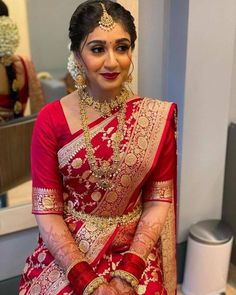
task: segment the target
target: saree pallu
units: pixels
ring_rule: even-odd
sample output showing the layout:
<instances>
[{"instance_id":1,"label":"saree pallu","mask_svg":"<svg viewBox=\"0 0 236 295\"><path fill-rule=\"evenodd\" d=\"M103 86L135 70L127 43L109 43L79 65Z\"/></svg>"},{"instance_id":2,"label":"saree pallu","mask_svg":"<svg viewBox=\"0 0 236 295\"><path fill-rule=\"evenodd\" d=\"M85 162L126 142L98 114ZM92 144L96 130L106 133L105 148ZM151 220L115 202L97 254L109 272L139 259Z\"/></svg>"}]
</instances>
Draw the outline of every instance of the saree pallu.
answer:
<instances>
[{"instance_id":1,"label":"saree pallu","mask_svg":"<svg viewBox=\"0 0 236 295\"><path fill-rule=\"evenodd\" d=\"M176 104L145 98L135 98L127 102L125 126L121 146L121 160L118 174L112 177L113 188L109 191L103 191L96 184L96 179L92 176L87 160L82 129L71 135L59 100L46 106L39 114L34 131L32 146L33 209L33 214L61 214L70 230L79 249L84 255L97 274L103 276L109 281L111 277L111 272L115 270L122 258L124 252L128 250L132 241L141 215L144 202L155 201L171 203L166 222L160 238L147 259L147 265L135 294L158 295L176 295L175 221L176 153L175 132ZM20 295L27 294L41 295L58 294L75 294L72 289L65 275L65 271L59 266L48 250L40 237L38 245L33 254L27 259L20 285ZM109 161L112 154L112 139L117 129L117 113L108 118L100 118L89 124L92 142L97 160ZM47 162L47 166L42 165Z\"/></svg>"}]
</instances>

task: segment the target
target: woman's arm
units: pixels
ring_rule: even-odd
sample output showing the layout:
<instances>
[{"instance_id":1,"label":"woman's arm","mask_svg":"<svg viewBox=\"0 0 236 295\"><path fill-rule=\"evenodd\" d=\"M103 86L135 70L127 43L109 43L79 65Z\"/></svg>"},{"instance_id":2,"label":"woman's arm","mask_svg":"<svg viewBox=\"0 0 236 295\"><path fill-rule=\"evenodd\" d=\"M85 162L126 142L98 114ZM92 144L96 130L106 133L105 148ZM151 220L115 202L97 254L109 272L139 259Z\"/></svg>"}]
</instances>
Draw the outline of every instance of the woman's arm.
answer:
<instances>
[{"instance_id":1,"label":"woman's arm","mask_svg":"<svg viewBox=\"0 0 236 295\"><path fill-rule=\"evenodd\" d=\"M159 238L167 216L168 210L170 206L170 203L164 202L152 201L154 202L148 202L144 204L144 210L139 222L133 241L131 245L130 250L135 252L139 255L145 259L148 257L155 244L156 244Z\"/></svg>"},{"instance_id":2,"label":"woman's arm","mask_svg":"<svg viewBox=\"0 0 236 295\"><path fill-rule=\"evenodd\" d=\"M106 285L103 278L97 276L79 248L63 218L63 193L62 176L59 171L59 165L57 155L58 148L56 132L56 128L53 123L52 117L56 118L55 114L56 110L53 104L45 107L38 116L34 129L32 143L31 164L32 170L33 192L33 206L32 211L35 215L43 241L56 261L64 270L72 288L78 294L83 294L84 290L89 289L99 291L98 295L103 294L108 294L117 295L116 292Z\"/></svg>"},{"instance_id":3,"label":"woman's arm","mask_svg":"<svg viewBox=\"0 0 236 295\"><path fill-rule=\"evenodd\" d=\"M66 270L70 269L70 267L82 261L86 261L86 258L78 248L75 241L63 218L61 215L50 214L48 215L36 215L36 218L42 238L50 252L61 267ZM94 291L93 295L119 295L112 287L105 284L102 284Z\"/></svg>"},{"instance_id":4,"label":"woman's arm","mask_svg":"<svg viewBox=\"0 0 236 295\"><path fill-rule=\"evenodd\" d=\"M35 215L39 228L42 238L47 247L59 265L66 271L71 265L81 261L85 260L85 258L81 251L78 248L70 232L61 215L51 214L45 215Z\"/></svg>"},{"instance_id":5,"label":"woman's arm","mask_svg":"<svg viewBox=\"0 0 236 295\"><path fill-rule=\"evenodd\" d=\"M144 204L144 210L139 222L137 228L134 238L130 247L130 251L135 253L140 256L146 260L154 246L157 242L159 238L167 216L170 205L170 203L166 202L148 202ZM126 281L118 277L112 278L111 284L120 294L125 295L130 295L134 294L134 290L130 284Z\"/></svg>"}]
</instances>

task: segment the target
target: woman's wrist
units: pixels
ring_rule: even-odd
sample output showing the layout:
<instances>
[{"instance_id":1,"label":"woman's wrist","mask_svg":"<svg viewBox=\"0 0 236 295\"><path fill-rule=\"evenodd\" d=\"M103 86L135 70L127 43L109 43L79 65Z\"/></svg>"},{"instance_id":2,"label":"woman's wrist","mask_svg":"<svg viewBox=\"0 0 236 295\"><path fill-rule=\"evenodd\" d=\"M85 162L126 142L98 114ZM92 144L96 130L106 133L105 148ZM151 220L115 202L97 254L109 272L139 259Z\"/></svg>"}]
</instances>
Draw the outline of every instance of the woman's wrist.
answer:
<instances>
[{"instance_id":1,"label":"woman's wrist","mask_svg":"<svg viewBox=\"0 0 236 295\"><path fill-rule=\"evenodd\" d=\"M83 295L89 295L93 293L94 293L95 290L100 286L104 284L107 284L107 281L102 277L97 276L97 277L90 282L86 287L83 292Z\"/></svg>"},{"instance_id":2,"label":"woman's wrist","mask_svg":"<svg viewBox=\"0 0 236 295\"><path fill-rule=\"evenodd\" d=\"M124 280L133 287L137 287L138 285L144 270L146 266L146 261L144 258L132 251L127 251L123 256L123 258L117 268L112 274L112 277L117 277L123 280Z\"/></svg>"},{"instance_id":3,"label":"woman's wrist","mask_svg":"<svg viewBox=\"0 0 236 295\"><path fill-rule=\"evenodd\" d=\"M118 270L116 270L112 273L112 277L114 278L118 278L123 281L124 281L133 288L137 287L139 283L139 281L132 273L122 270L116 269Z\"/></svg>"},{"instance_id":4,"label":"woman's wrist","mask_svg":"<svg viewBox=\"0 0 236 295\"><path fill-rule=\"evenodd\" d=\"M146 266L146 264L147 258L143 255L140 254L133 250L129 250L125 252L125 254L128 253L133 254L137 256L141 259L142 259Z\"/></svg>"},{"instance_id":5,"label":"woman's wrist","mask_svg":"<svg viewBox=\"0 0 236 295\"><path fill-rule=\"evenodd\" d=\"M102 284L106 283L105 279L102 277L98 277L91 267L86 261L81 261L83 262L79 262L71 267L70 268L67 272L67 277L73 288L79 295L87 295L92 294L95 290L97 288Z\"/></svg>"}]
</instances>

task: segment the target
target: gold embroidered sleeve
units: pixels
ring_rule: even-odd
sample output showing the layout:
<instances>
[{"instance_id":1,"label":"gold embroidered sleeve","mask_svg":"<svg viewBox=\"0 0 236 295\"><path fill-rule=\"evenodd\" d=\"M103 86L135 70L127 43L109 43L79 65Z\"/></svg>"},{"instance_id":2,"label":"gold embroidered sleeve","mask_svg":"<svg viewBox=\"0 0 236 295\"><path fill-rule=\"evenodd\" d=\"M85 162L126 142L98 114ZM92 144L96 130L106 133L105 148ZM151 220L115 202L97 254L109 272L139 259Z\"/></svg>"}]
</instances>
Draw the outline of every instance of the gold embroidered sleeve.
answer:
<instances>
[{"instance_id":1,"label":"gold embroidered sleeve","mask_svg":"<svg viewBox=\"0 0 236 295\"><path fill-rule=\"evenodd\" d=\"M174 195L173 182L172 178L171 180L161 181L154 182L145 190L144 197L144 202L149 201L155 201L172 202L172 199Z\"/></svg>"},{"instance_id":2,"label":"gold embroidered sleeve","mask_svg":"<svg viewBox=\"0 0 236 295\"><path fill-rule=\"evenodd\" d=\"M59 190L54 189L50 189L33 187L33 194L32 199L33 203L32 208L32 213L37 214L63 214L63 199Z\"/></svg>"}]
</instances>

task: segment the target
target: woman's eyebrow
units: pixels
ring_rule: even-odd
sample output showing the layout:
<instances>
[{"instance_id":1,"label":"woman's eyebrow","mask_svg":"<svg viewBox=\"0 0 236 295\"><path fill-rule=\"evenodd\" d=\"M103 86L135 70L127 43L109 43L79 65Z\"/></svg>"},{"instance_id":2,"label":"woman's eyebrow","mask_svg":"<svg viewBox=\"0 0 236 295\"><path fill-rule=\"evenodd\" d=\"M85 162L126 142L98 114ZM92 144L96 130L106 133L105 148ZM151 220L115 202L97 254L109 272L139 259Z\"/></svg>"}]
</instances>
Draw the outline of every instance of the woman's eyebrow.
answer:
<instances>
[{"instance_id":1,"label":"woman's eyebrow","mask_svg":"<svg viewBox=\"0 0 236 295\"><path fill-rule=\"evenodd\" d=\"M100 40L93 40L89 42L85 45L91 45L96 44L105 45L106 43L106 41Z\"/></svg>"},{"instance_id":2,"label":"woman's eyebrow","mask_svg":"<svg viewBox=\"0 0 236 295\"><path fill-rule=\"evenodd\" d=\"M93 40L91 41L86 44L87 46L90 45L96 44L97 46L97 44L102 45L106 45L106 41L104 40ZM131 43L131 41L127 38L118 38L120 39L116 39L115 41L116 45L117 43L126 42Z\"/></svg>"},{"instance_id":3,"label":"woman's eyebrow","mask_svg":"<svg viewBox=\"0 0 236 295\"><path fill-rule=\"evenodd\" d=\"M131 43L131 41L127 38L122 38L118 39L114 42L116 43L127 42Z\"/></svg>"}]
</instances>

